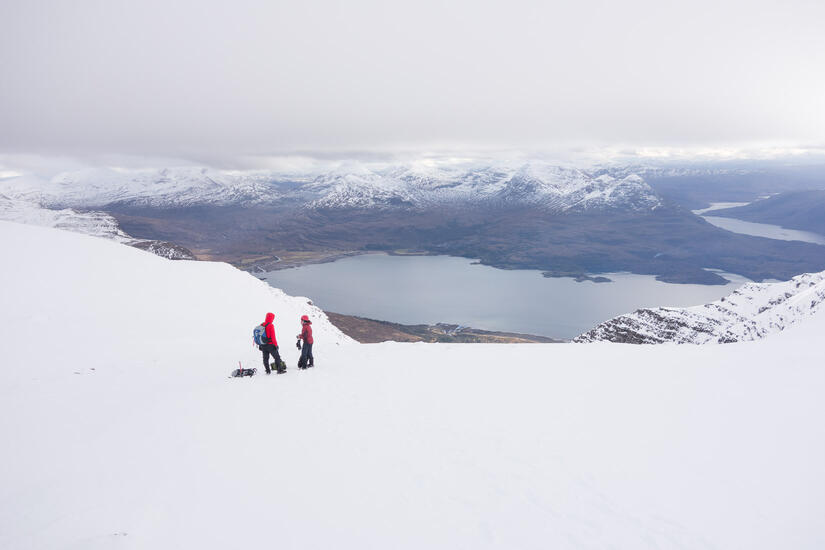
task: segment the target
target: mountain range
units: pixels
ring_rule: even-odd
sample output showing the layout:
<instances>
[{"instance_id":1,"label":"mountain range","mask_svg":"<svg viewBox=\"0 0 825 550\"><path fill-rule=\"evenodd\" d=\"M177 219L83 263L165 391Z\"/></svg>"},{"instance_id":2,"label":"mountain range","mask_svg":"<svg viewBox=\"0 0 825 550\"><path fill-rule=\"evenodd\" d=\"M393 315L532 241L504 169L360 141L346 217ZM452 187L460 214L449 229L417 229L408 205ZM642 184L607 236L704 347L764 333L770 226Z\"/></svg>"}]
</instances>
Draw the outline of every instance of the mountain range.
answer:
<instances>
[{"instance_id":1,"label":"mountain range","mask_svg":"<svg viewBox=\"0 0 825 550\"><path fill-rule=\"evenodd\" d=\"M3 184L3 193L14 198L31 197L47 207L103 207L112 205L169 208L209 206L275 206L286 203L309 209L412 208L422 209L453 204L479 204L502 205L531 204L552 212L579 211L596 211L613 208L618 209L649 210L661 206L659 198L640 176L633 174L614 175L604 170L591 171L532 162L523 164L464 167L451 166L397 165L380 168L355 167L339 169L319 174L308 173L292 174L264 171L242 172L193 167L134 170L94 168L61 173L47 181L34 178L16 178Z\"/></svg>"},{"instance_id":2,"label":"mountain range","mask_svg":"<svg viewBox=\"0 0 825 550\"><path fill-rule=\"evenodd\" d=\"M227 261L249 270L277 269L281 258L300 254L304 261L366 251L400 251L468 257L496 267L541 270L549 276L574 276L621 271L655 275L660 280L678 283L724 284L724 278L707 267L742 275L754 280L787 279L799 273L825 270L825 247L800 242L781 242L722 231L666 197L648 183L648 178L700 177L695 170L670 172L643 167L572 168L543 162L420 162L387 164L349 163L324 171L232 171L198 167L152 169L94 168L65 172L48 179L25 175L0 181L0 196L54 210L71 209L82 214L102 211L116 219L121 230L138 239L176 243L201 258Z\"/></svg>"}]
</instances>

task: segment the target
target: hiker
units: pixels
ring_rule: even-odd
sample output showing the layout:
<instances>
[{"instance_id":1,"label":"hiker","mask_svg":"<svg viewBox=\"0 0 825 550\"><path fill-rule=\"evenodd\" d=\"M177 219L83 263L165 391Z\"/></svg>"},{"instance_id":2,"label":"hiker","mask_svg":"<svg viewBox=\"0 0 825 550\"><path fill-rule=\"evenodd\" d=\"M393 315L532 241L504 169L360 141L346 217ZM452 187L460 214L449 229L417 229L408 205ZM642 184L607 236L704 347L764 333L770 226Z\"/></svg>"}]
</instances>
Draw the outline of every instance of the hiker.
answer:
<instances>
[{"instance_id":1,"label":"hiker","mask_svg":"<svg viewBox=\"0 0 825 550\"><path fill-rule=\"evenodd\" d=\"M301 320L302 328L301 333L297 336L299 345L303 339L303 345L301 349L301 355L298 365L299 369L304 369L314 367L314 358L312 354L312 348L314 341L312 334L311 322L307 315L302 315Z\"/></svg>"},{"instance_id":2,"label":"hiker","mask_svg":"<svg viewBox=\"0 0 825 550\"><path fill-rule=\"evenodd\" d=\"M274 319L274 314L270 312L266 314L265 322L261 325L265 327L265 336L264 343L258 346L263 355L263 363L267 374L271 373L269 360L270 354L275 362L271 364L277 370L278 374L285 372L286 368L282 362L280 357L273 323Z\"/></svg>"}]
</instances>

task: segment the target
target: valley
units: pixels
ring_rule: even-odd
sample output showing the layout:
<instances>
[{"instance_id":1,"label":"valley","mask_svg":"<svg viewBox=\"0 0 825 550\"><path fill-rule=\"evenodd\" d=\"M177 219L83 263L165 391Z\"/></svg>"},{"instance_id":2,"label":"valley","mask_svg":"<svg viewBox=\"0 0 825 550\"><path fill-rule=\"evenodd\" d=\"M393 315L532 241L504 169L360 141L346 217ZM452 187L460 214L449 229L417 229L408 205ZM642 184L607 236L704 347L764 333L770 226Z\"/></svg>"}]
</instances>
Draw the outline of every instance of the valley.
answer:
<instances>
[{"instance_id":1,"label":"valley","mask_svg":"<svg viewBox=\"0 0 825 550\"><path fill-rule=\"evenodd\" d=\"M4 180L2 191L7 197L37 201L42 208L108 212L133 237L177 243L203 259L224 261L253 272L337 259L366 252L417 253L466 257L503 269L538 269L550 276L582 278L615 271L648 274L670 283L725 284L724 280L706 267L739 274L752 280L787 279L799 273L825 269L825 247L735 234L713 226L688 210L693 205L708 206L706 201L739 200L811 183L815 169L762 170L759 166L665 168L650 166L574 168L534 161L357 163L317 172L223 171L198 166L132 170L98 168L65 172L46 180L26 176Z\"/></svg>"},{"instance_id":2,"label":"valley","mask_svg":"<svg viewBox=\"0 0 825 550\"><path fill-rule=\"evenodd\" d=\"M578 276L622 271L653 275L662 281L676 283L724 284L724 279L704 269L709 267L740 274L752 280L787 279L801 272L825 270L825 248L807 243L778 241L731 233L716 227L686 210L663 207L653 211L550 214L532 206L502 207L493 209L443 208L421 211L398 209L318 210L252 207L196 207L184 209L153 209L116 204L107 208L127 232L138 237L172 240L210 259L226 261L249 271L273 269L274 256L291 259L292 265L329 260L359 252L409 250L477 259L486 265L506 269L539 269L551 276Z\"/></svg>"}]
</instances>

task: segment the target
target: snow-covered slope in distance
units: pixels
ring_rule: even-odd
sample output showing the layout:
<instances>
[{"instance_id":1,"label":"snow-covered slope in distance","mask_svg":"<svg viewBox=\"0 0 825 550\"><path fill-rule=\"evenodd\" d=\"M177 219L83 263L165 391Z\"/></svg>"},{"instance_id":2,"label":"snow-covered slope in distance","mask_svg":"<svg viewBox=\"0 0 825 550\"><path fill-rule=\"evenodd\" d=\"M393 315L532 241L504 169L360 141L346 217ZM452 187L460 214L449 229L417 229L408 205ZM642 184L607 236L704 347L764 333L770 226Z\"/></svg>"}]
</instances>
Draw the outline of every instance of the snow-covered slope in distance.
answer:
<instances>
[{"instance_id":1,"label":"snow-covered slope in distance","mask_svg":"<svg viewBox=\"0 0 825 550\"><path fill-rule=\"evenodd\" d=\"M605 341L627 343L727 343L759 339L805 320L825 308L825 272L798 275L789 281L769 283L747 283L728 296L708 304L685 308L658 307L650 309L646 308L608 320L573 340L577 342Z\"/></svg>"},{"instance_id":2,"label":"snow-covered slope in distance","mask_svg":"<svg viewBox=\"0 0 825 550\"><path fill-rule=\"evenodd\" d=\"M114 240L118 242L126 242L132 240L130 236L123 232L114 218L104 212L95 211L87 212L79 212L70 208L56 209L45 208L34 202L21 199L13 199L0 195L0 220L57 228Z\"/></svg>"},{"instance_id":3,"label":"snow-covered slope in distance","mask_svg":"<svg viewBox=\"0 0 825 550\"><path fill-rule=\"evenodd\" d=\"M39 194L42 204L49 206L99 207L124 202L136 205L158 207L177 207L206 204L225 205L236 204L247 205L270 202L281 198L276 189L268 183L271 175L267 173L221 171L203 167L179 167L155 169L119 169L95 167L61 173L46 181L28 176L5 180L0 190L7 189L6 194L13 196L26 192L29 196Z\"/></svg>"},{"instance_id":4,"label":"snow-covered slope in distance","mask_svg":"<svg viewBox=\"0 0 825 550\"><path fill-rule=\"evenodd\" d=\"M105 212L97 211L80 212L70 208L61 208L53 209L44 207L30 197L14 199L0 195L0 220L56 228L111 240L139 248L165 258L191 260L196 259L191 251L179 245L165 241L141 239L137 239L124 232L115 218Z\"/></svg>"},{"instance_id":5,"label":"snow-covered slope in distance","mask_svg":"<svg viewBox=\"0 0 825 550\"><path fill-rule=\"evenodd\" d=\"M62 173L48 180L38 180L30 176L5 179L0 186L0 191L13 198L36 196L42 204L52 207L103 207L114 203L158 207L180 207L200 205L270 205L288 203L324 209L371 208L423 208L461 204L496 205L531 204L556 212L612 209L649 210L661 205L659 198L639 175L625 173L615 174L602 170L597 173L581 169L565 168L535 161L524 163L437 165L410 163L376 167L363 164L350 164L327 172L290 174L267 171L224 171L207 168L185 167L144 170L93 168Z\"/></svg>"},{"instance_id":6,"label":"snow-covered slope in distance","mask_svg":"<svg viewBox=\"0 0 825 550\"><path fill-rule=\"evenodd\" d=\"M513 345L351 344L301 299L288 297L225 264L168 261L109 241L52 229L0 222L0 253L9 267L0 271L0 434L7 452L0 454L0 548L380 548L680 548L817 549L825 546L821 512L825 500L824 353L819 343L825 322L822 312L766 340L721 346ZM285 375L238 380L226 378L239 359L248 367L260 360L248 333L272 309L282 350L291 370ZM290 342L305 311L316 320L316 369L296 372L297 351Z\"/></svg>"}]
</instances>

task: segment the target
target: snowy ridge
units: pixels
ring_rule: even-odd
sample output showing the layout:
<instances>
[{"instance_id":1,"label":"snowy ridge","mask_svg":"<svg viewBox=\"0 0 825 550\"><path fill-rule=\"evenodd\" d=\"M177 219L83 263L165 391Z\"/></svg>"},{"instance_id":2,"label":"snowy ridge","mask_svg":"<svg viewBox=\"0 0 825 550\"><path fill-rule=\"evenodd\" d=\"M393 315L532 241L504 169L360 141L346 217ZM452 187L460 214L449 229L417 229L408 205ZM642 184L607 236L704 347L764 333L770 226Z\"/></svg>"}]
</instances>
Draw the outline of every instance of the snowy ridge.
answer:
<instances>
[{"instance_id":1,"label":"snowy ridge","mask_svg":"<svg viewBox=\"0 0 825 550\"><path fill-rule=\"evenodd\" d=\"M44 208L35 203L24 200L14 199L0 195L0 220L57 228L109 239L124 243L133 240L129 235L122 231L114 218L104 212L78 212L70 208L58 209L52 209Z\"/></svg>"},{"instance_id":2,"label":"snowy ridge","mask_svg":"<svg viewBox=\"0 0 825 550\"><path fill-rule=\"evenodd\" d=\"M633 313L616 317L575 338L575 342L606 341L628 343L726 343L761 339L770 334L778 332L815 314L822 308L825 301L825 272L799 275L788 281L773 283L747 283L735 291L729 296L708 304L686 308L670 308L640 309Z\"/></svg>"},{"instance_id":3,"label":"snowy ridge","mask_svg":"<svg viewBox=\"0 0 825 550\"><path fill-rule=\"evenodd\" d=\"M45 208L30 200L13 199L0 195L0 220L65 230L110 240L145 250L168 259L177 259L194 260L194 256L189 250L181 246L164 241L137 239L125 233L120 227L116 219L107 213L98 211L80 212L70 208L54 209Z\"/></svg>"},{"instance_id":4,"label":"snowy ridge","mask_svg":"<svg viewBox=\"0 0 825 550\"><path fill-rule=\"evenodd\" d=\"M105 168L93 168L62 173L46 181L28 176L7 179L0 182L0 191L11 198L26 198L52 208L73 207L91 208L117 204L159 207L182 207L198 205L273 205L285 202L316 209L381 208L424 208L459 204L500 205L535 205L554 212L602 210L616 208L635 210L649 210L660 206L659 198L639 175L625 171L592 171L560 167L541 162L522 163L433 165L414 163L385 166L349 165L324 173L287 174L271 171L238 172L198 167L178 167L155 170L132 170Z\"/></svg>"},{"instance_id":5,"label":"snowy ridge","mask_svg":"<svg viewBox=\"0 0 825 550\"><path fill-rule=\"evenodd\" d=\"M59 265L71 291L62 297L59 290L49 290L46 281L53 278L52 270L47 268L31 282L45 296L37 300L45 307L53 299L46 317L55 322L69 323L73 315L87 323L88 333L52 337L55 346L76 349L95 349L92 343L110 320L118 317L119 335L111 345L113 351L120 346L127 350L134 334L140 333L147 342L179 339L192 345L237 347L235 342L242 341L244 351L251 347L251 332L255 322L262 322L267 310L275 313L277 326L294 325L280 344L290 343L291 332L300 332L300 315L309 314L318 335L334 345L354 342L330 323L325 314L305 297L292 297L247 273L221 262L174 261L108 240L51 228L0 221L0 240L3 258L11 262L26 259L33 263L21 268L21 272L33 272L38 267ZM18 320L27 325L27 319L38 311L25 303L24 293L3 296L8 315L23 315ZM6 275L3 288L18 288L22 283L16 273Z\"/></svg>"},{"instance_id":6,"label":"snowy ridge","mask_svg":"<svg viewBox=\"0 0 825 550\"><path fill-rule=\"evenodd\" d=\"M256 172L225 172L202 167L177 167L173 168L128 170L109 168L90 168L62 173L48 180L27 176L6 179L0 182L0 191L10 197L33 199L47 207L99 207L120 203L158 207L175 207L202 204L226 205L235 204L246 205L270 202L278 198L275 188L267 184L269 175Z\"/></svg>"},{"instance_id":7,"label":"snowy ridge","mask_svg":"<svg viewBox=\"0 0 825 550\"><path fill-rule=\"evenodd\" d=\"M502 194L504 201L526 202L531 198L549 210L568 211L604 210L619 207L631 210L651 210L659 206L660 202L650 187L639 175L631 174L620 178L606 173L596 177L583 171L550 167L538 171L534 165L527 165L511 178Z\"/></svg>"},{"instance_id":8,"label":"snowy ridge","mask_svg":"<svg viewBox=\"0 0 825 550\"><path fill-rule=\"evenodd\" d=\"M539 163L529 163L518 166L486 166L464 169L453 167L438 167L427 169L420 167L395 166L384 170L322 175L305 188L322 195L309 203L309 207L335 209L350 208L403 207L423 208L464 204L493 205L535 205L553 212L602 210L616 208L635 210L651 210L662 204L651 188L637 174L617 177L607 174L596 176L584 170L565 168Z\"/></svg>"}]
</instances>

